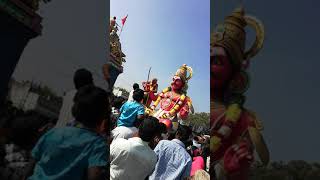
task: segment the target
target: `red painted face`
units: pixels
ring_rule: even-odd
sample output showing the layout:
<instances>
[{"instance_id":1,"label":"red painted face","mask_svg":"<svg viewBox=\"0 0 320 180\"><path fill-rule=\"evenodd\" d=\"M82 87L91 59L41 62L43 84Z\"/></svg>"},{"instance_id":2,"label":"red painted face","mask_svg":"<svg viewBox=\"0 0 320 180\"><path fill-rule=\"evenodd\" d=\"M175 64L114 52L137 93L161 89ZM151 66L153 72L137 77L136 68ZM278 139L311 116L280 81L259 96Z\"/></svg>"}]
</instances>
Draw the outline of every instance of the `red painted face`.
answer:
<instances>
[{"instance_id":1,"label":"red painted face","mask_svg":"<svg viewBox=\"0 0 320 180\"><path fill-rule=\"evenodd\" d=\"M184 85L184 84L180 77L178 76L174 76L172 81L171 86L172 90L175 90L173 91L177 90L181 90Z\"/></svg>"},{"instance_id":2,"label":"red painted face","mask_svg":"<svg viewBox=\"0 0 320 180\"><path fill-rule=\"evenodd\" d=\"M230 80L232 71L232 66L231 66L229 58L224 48L220 47L213 47L211 50L210 63L211 79L210 84L211 82L211 89L214 85L217 89L225 87L229 80Z\"/></svg>"}]
</instances>

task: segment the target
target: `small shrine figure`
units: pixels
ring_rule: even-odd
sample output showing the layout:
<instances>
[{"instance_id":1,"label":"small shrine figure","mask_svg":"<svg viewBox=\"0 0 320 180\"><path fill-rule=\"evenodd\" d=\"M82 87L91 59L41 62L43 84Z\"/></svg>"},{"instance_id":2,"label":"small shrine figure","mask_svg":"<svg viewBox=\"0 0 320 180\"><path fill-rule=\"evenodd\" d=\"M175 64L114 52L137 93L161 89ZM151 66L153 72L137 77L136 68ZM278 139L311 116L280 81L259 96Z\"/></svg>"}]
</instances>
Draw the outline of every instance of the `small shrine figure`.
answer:
<instances>
[{"instance_id":1,"label":"small shrine figure","mask_svg":"<svg viewBox=\"0 0 320 180\"><path fill-rule=\"evenodd\" d=\"M157 81L159 81L155 78L153 79L151 80L153 81L142 82L143 87L144 89L145 95L143 103L146 107L150 107L151 102L156 100L154 93L155 94L156 94L158 90L158 85ZM152 93L152 94L150 97L150 93Z\"/></svg>"},{"instance_id":2,"label":"small shrine figure","mask_svg":"<svg viewBox=\"0 0 320 180\"><path fill-rule=\"evenodd\" d=\"M152 115L160 120L160 122L173 123L169 126L174 130L178 129L178 124L187 125L190 123L187 119L189 114L192 110L192 103L191 98L187 96L188 82L191 78L193 73L192 68L184 64L178 70L175 74L172 79L171 85L163 90L163 91L156 96L151 92L150 95L151 99L156 99L154 103L150 106L152 107L146 109L146 113ZM159 104L160 106L158 110L156 109ZM189 72L189 75L186 74Z\"/></svg>"},{"instance_id":3,"label":"small shrine figure","mask_svg":"<svg viewBox=\"0 0 320 180\"><path fill-rule=\"evenodd\" d=\"M116 22L116 17L114 17L110 19L110 33L114 30L116 33L118 30L118 24Z\"/></svg>"},{"instance_id":4,"label":"small shrine figure","mask_svg":"<svg viewBox=\"0 0 320 180\"><path fill-rule=\"evenodd\" d=\"M248 180L250 166L254 159L254 150L256 151L261 161L266 165L269 161L269 151L260 132L263 128L262 124L254 113L244 107L245 99L244 93L248 89L249 83L249 79L247 71L250 59L256 55L262 47L264 39L264 27L257 19L246 15L243 8L237 8L231 15L226 17L224 24L218 26L216 30L211 36L211 93L211 114L210 121L211 133L210 148L211 152L210 163L211 161L210 172L211 176L215 179L238 180ZM254 28L256 32L256 39L252 47L245 51L246 37L246 31L245 29L248 25Z\"/></svg>"}]
</instances>

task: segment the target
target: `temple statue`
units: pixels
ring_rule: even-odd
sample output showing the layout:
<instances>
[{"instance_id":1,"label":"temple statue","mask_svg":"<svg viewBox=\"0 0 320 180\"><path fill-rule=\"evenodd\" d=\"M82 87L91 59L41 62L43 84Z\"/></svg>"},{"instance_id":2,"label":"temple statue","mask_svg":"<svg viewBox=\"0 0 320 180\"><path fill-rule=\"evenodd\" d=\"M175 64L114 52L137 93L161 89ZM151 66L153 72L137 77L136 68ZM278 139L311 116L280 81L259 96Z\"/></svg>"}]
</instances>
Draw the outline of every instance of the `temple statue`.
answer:
<instances>
[{"instance_id":1,"label":"temple statue","mask_svg":"<svg viewBox=\"0 0 320 180\"><path fill-rule=\"evenodd\" d=\"M158 86L157 79L155 78L153 79L151 80L153 81L150 81L142 82L143 87L145 94L143 104L147 107L149 108L151 104L151 102L156 100L154 95L151 95L150 97L150 93L155 94L158 92Z\"/></svg>"},{"instance_id":2,"label":"temple statue","mask_svg":"<svg viewBox=\"0 0 320 180\"><path fill-rule=\"evenodd\" d=\"M210 145L211 153L211 157L210 174L217 179L238 180L247 180L251 163L254 161L254 151L256 151L260 160L267 165L269 161L269 152L262 136L260 132L263 128L262 123L253 112L244 107L245 99L244 94L249 85L249 77L247 71L250 59L256 55L262 47L264 40L264 28L261 22L251 16L245 15L244 8L237 8L231 15L226 17L224 23L218 26L211 36L211 53L210 57L211 61L210 67L211 71L211 115L210 119L211 135ZM252 27L256 30L256 38L253 46L246 51L245 49L246 39L246 33L245 29L248 25Z\"/></svg>"},{"instance_id":3,"label":"temple statue","mask_svg":"<svg viewBox=\"0 0 320 180\"><path fill-rule=\"evenodd\" d=\"M120 66L121 66L123 62L127 62L125 60L125 58L126 57L122 50L121 45L120 38L118 34L117 35L118 30L118 26L116 22L116 17L113 17L110 21L110 52L111 54L115 59Z\"/></svg>"},{"instance_id":4,"label":"temple statue","mask_svg":"<svg viewBox=\"0 0 320 180\"><path fill-rule=\"evenodd\" d=\"M164 123L174 130L178 129L177 128L179 123L183 125L189 125L187 118L189 114L192 110L192 103L191 98L187 96L188 82L192 76L192 68L184 64L177 71L173 77L172 81L170 86L166 88L160 93L156 95L151 91L149 91L149 97L154 100L155 100L151 106L151 107L146 109L146 113L155 117L159 119L159 121ZM158 109L156 108L160 105ZM189 71L189 75L187 74Z\"/></svg>"}]
</instances>

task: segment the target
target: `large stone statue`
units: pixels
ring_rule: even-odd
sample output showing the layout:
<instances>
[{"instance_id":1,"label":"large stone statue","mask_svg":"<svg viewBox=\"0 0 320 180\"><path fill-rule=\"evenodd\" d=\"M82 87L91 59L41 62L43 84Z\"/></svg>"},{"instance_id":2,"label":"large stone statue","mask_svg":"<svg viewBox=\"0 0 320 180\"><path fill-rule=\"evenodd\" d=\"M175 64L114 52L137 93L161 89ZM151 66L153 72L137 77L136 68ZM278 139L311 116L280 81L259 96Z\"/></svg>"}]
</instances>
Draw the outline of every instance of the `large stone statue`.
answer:
<instances>
[{"instance_id":1,"label":"large stone statue","mask_svg":"<svg viewBox=\"0 0 320 180\"><path fill-rule=\"evenodd\" d=\"M191 99L187 95L188 84L188 80L190 80L192 76L192 68L184 64L178 70L173 77L170 87L165 88L162 92L157 95L155 95L153 91L149 91L149 96L151 99L155 99L155 101L149 110L149 108L145 111L148 113L159 119L161 122L165 122L165 124L172 123L171 125L173 130L177 129L179 123L185 125L189 125L187 118L189 114L192 110L192 103ZM161 106L157 109L156 109L159 104ZM189 75L186 74L189 72Z\"/></svg>"},{"instance_id":2,"label":"large stone statue","mask_svg":"<svg viewBox=\"0 0 320 180\"><path fill-rule=\"evenodd\" d=\"M243 8L238 8L229 16L225 18L224 24L218 26L216 31L211 36L211 129L211 137L210 146L211 152L210 165L211 177L216 176L217 179L238 180L246 180L248 176L250 165L254 159L253 156L255 150L259 156L260 160L266 165L269 160L269 153L260 131L262 130L262 123L259 121L254 113L244 107L245 99L244 94L248 87L249 83L249 79L246 70L249 64L250 58L256 55L262 47L264 39L264 27L258 20L250 16L246 16ZM245 27L252 26L256 32L256 39L252 47L247 51L245 51L246 35Z\"/></svg>"}]
</instances>

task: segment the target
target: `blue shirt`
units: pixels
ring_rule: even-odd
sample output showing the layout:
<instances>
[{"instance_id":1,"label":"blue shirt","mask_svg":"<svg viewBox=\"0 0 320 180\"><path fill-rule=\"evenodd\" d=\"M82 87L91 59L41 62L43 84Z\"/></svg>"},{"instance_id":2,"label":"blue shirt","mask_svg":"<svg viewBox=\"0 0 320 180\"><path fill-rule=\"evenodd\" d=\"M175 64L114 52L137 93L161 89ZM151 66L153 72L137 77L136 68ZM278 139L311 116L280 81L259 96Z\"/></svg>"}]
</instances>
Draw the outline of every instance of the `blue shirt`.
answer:
<instances>
[{"instance_id":1,"label":"blue shirt","mask_svg":"<svg viewBox=\"0 0 320 180\"><path fill-rule=\"evenodd\" d=\"M88 168L95 167L107 166L108 160L107 144L101 136L94 132L84 129L73 127L65 127L61 128L56 128L52 129L42 136L32 151L32 156L37 162L35 166L33 175L28 180L65 180L82 179L86 176Z\"/></svg>"},{"instance_id":2,"label":"blue shirt","mask_svg":"<svg viewBox=\"0 0 320 180\"><path fill-rule=\"evenodd\" d=\"M120 113L121 113L117 123L117 126L121 126L132 127L134 126L134 123L138 115L143 115L144 113L144 106L141 104L135 101L127 101L125 104L124 103L120 109Z\"/></svg>"},{"instance_id":3,"label":"blue shirt","mask_svg":"<svg viewBox=\"0 0 320 180\"><path fill-rule=\"evenodd\" d=\"M158 159L155 169L153 173L149 178L149 180L182 180L186 177L190 176L192 161L191 157L187 152L184 145L181 141L177 139L170 140L172 141L164 140L160 141L154 150L157 155Z\"/></svg>"}]
</instances>

